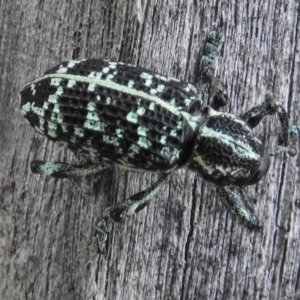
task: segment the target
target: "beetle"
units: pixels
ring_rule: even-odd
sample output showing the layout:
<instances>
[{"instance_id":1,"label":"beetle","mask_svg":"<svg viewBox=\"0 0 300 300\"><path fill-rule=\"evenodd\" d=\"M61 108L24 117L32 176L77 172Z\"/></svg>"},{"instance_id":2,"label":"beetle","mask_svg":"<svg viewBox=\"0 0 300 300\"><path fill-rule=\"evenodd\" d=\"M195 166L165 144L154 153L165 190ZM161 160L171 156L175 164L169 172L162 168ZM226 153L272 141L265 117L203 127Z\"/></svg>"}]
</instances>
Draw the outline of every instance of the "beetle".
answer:
<instances>
[{"instance_id":1,"label":"beetle","mask_svg":"<svg viewBox=\"0 0 300 300\"><path fill-rule=\"evenodd\" d=\"M269 97L260 105L252 108L240 116L224 112L223 108L229 100L223 83L211 74L213 63L224 41L224 35L218 31L211 31L208 36L200 64L201 82L213 87L213 95L210 106L203 104L203 91L194 84L184 82L146 69L125 64L95 59L74 60L61 63L49 70L42 76L28 83L21 92L21 112L35 130L49 139L63 145L73 151L80 158L80 166L60 162L32 161L31 166L32 172L60 178L77 178L83 176L97 174L112 164L131 171L162 173L159 179L149 188L130 197L122 204L108 208L95 227L95 232L100 253L105 251L104 242L114 222L119 222L144 208L159 191L175 170L183 168L197 172L205 180L209 182L231 212L236 216L250 229L260 229L261 226L254 212L253 205L244 190L245 186L256 184L265 176L269 168L269 156L286 153L292 156L296 154L296 149L288 144L290 134L298 136L299 126L289 128L287 114L283 107L277 104ZM269 152L261 141L255 137L252 131L266 115L270 115L278 113L282 129L281 145ZM97 163L91 163L89 157L96 159Z\"/></svg>"}]
</instances>

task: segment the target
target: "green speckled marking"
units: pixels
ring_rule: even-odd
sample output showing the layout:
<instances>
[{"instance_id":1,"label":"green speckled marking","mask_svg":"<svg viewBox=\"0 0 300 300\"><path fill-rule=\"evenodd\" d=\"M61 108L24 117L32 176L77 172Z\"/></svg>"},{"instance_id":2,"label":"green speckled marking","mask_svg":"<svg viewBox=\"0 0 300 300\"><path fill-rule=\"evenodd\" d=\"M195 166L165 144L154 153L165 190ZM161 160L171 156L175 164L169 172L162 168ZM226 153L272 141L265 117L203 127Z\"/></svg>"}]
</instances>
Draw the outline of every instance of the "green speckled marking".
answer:
<instances>
[{"instance_id":1,"label":"green speckled marking","mask_svg":"<svg viewBox=\"0 0 300 300\"><path fill-rule=\"evenodd\" d=\"M94 112L96 108L96 106L95 102L89 102L87 106L87 110L92 111L90 112Z\"/></svg>"},{"instance_id":2,"label":"green speckled marking","mask_svg":"<svg viewBox=\"0 0 300 300\"><path fill-rule=\"evenodd\" d=\"M39 128L38 126L39 130L38 130L41 134L45 135L44 134L45 127L44 129L45 120L43 118L39 117Z\"/></svg>"},{"instance_id":3,"label":"green speckled marking","mask_svg":"<svg viewBox=\"0 0 300 300\"><path fill-rule=\"evenodd\" d=\"M84 124L84 128L90 129L95 131L104 132L105 130L105 124L99 121L95 121L87 119Z\"/></svg>"},{"instance_id":4,"label":"green speckled marking","mask_svg":"<svg viewBox=\"0 0 300 300\"><path fill-rule=\"evenodd\" d=\"M177 149L173 149L172 152L173 160L175 157L175 160L179 159L180 152L181 151Z\"/></svg>"},{"instance_id":5,"label":"green speckled marking","mask_svg":"<svg viewBox=\"0 0 300 300\"><path fill-rule=\"evenodd\" d=\"M48 135L54 138L57 138L57 134L56 133L54 130L48 129Z\"/></svg>"},{"instance_id":6,"label":"green speckled marking","mask_svg":"<svg viewBox=\"0 0 300 300\"><path fill-rule=\"evenodd\" d=\"M166 86L161 84L157 86L157 92L163 92L165 88L165 87Z\"/></svg>"},{"instance_id":7,"label":"green speckled marking","mask_svg":"<svg viewBox=\"0 0 300 300\"><path fill-rule=\"evenodd\" d=\"M55 104L53 110L54 113L60 113L60 108L59 104Z\"/></svg>"},{"instance_id":8,"label":"green speckled marking","mask_svg":"<svg viewBox=\"0 0 300 300\"><path fill-rule=\"evenodd\" d=\"M166 146L162 148L161 151L162 155L169 156L169 155L171 152L171 150L169 146Z\"/></svg>"},{"instance_id":9,"label":"green speckled marking","mask_svg":"<svg viewBox=\"0 0 300 300\"><path fill-rule=\"evenodd\" d=\"M39 116L44 117L45 112L43 108L37 107L35 106L35 102L33 102L31 106L31 110Z\"/></svg>"},{"instance_id":10,"label":"green speckled marking","mask_svg":"<svg viewBox=\"0 0 300 300\"><path fill-rule=\"evenodd\" d=\"M63 94L63 88L60 86L59 86L55 94L49 95L48 100L49 103L53 103L56 104L58 102L59 96Z\"/></svg>"},{"instance_id":11,"label":"green speckled marking","mask_svg":"<svg viewBox=\"0 0 300 300\"><path fill-rule=\"evenodd\" d=\"M129 150L131 150L133 152L137 154L140 152L140 147L137 145L133 144L130 148Z\"/></svg>"},{"instance_id":12,"label":"green speckled marking","mask_svg":"<svg viewBox=\"0 0 300 300\"><path fill-rule=\"evenodd\" d=\"M134 88L132 87L136 84L135 83L133 80L129 80L128 85L129 88Z\"/></svg>"},{"instance_id":13,"label":"green speckled marking","mask_svg":"<svg viewBox=\"0 0 300 300\"><path fill-rule=\"evenodd\" d=\"M71 138L71 143L76 144L78 142L78 138L77 137L73 135Z\"/></svg>"},{"instance_id":14,"label":"green speckled marking","mask_svg":"<svg viewBox=\"0 0 300 300\"><path fill-rule=\"evenodd\" d=\"M32 84L31 87L32 96L33 95L37 94L36 93L35 84Z\"/></svg>"},{"instance_id":15,"label":"green speckled marking","mask_svg":"<svg viewBox=\"0 0 300 300\"><path fill-rule=\"evenodd\" d=\"M67 73L68 69L66 67L60 66L58 70L57 71L58 74L62 74Z\"/></svg>"},{"instance_id":16,"label":"green speckled marking","mask_svg":"<svg viewBox=\"0 0 300 300\"><path fill-rule=\"evenodd\" d=\"M163 135L162 137L161 135L160 142L160 143L164 145L165 143L166 145L167 137L168 136Z\"/></svg>"},{"instance_id":17,"label":"green speckled marking","mask_svg":"<svg viewBox=\"0 0 300 300\"><path fill-rule=\"evenodd\" d=\"M170 102L171 105L175 107L176 107L176 100L174 99L173 98Z\"/></svg>"},{"instance_id":18,"label":"green speckled marking","mask_svg":"<svg viewBox=\"0 0 300 300\"><path fill-rule=\"evenodd\" d=\"M150 93L151 95L155 95L159 92L155 89L150 89Z\"/></svg>"},{"instance_id":19,"label":"green speckled marking","mask_svg":"<svg viewBox=\"0 0 300 300\"><path fill-rule=\"evenodd\" d=\"M146 137L147 136L147 132L150 130L148 128L141 126L139 126L138 129L138 134L139 136L143 136Z\"/></svg>"},{"instance_id":20,"label":"green speckled marking","mask_svg":"<svg viewBox=\"0 0 300 300\"><path fill-rule=\"evenodd\" d=\"M119 142L118 138L107 135L103 135L103 141L108 144L112 144L117 147L119 146Z\"/></svg>"},{"instance_id":21,"label":"green speckled marking","mask_svg":"<svg viewBox=\"0 0 300 300\"><path fill-rule=\"evenodd\" d=\"M55 122L59 124L63 123L63 115L60 113L54 113L54 111L51 115L51 121Z\"/></svg>"},{"instance_id":22,"label":"green speckled marking","mask_svg":"<svg viewBox=\"0 0 300 300\"><path fill-rule=\"evenodd\" d=\"M55 94L60 96L61 95L64 93L63 88L62 86L59 86Z\"/></svg>"},{"instance_id":23,"label":"green speckled marking","mask_svg":"<svg viewBox=\"0 0 300 300\"><path fill-rule=\"evenodd\" d=\"M161 149L161 154L168 157L172 157L172 161L173 160L175 161L179 159L180 151L181 150L176 149L172 149L168 146L166 146Z\"/></svg>"},{"instance_id":24,"label":"green speckled marking","mask_svg":"<svg viewBox=\"0 0 300 300\"><path fill-rule=\"evenodd\" d=\"M153 102L151 102L149 106L150 111L151 110L154 110L155 108L155 103Z\"/></svg>"},{"instance_id":25,"label":"green speckled marking","mask_svg":"<svg viewBox=\"0 0 300 300\"><path fill-rule=\"evenodd\" d=\"M107 81L111 81L115 76L114 74L109 74L106 78Z\"/></svg>"},{"instance_id":26,"label":"green speckled marking","mask_svg":"<svg viewBox=\"0 0 300 300\"><path fill-rule=\"evenodd\" d=\"M57 128L57 124L52 122L48 121L48 129L52 130L56 130Z\"/></svg>"},{"instance_id":27,"label":"green speckled marking","mask_svg":"<svg viewBox=\"0 0 300 300\"><path fill-rule=\"evenodd\" d=\"M126 118L129 122L137 124L138 122L138 115L134 112L129 112L126 117Z\"/></svg>"},{"instance_id":28,"label":"green speckled marking","mask_svg":"<svg viewBox=\"0 0 300 300\"><path fill-rule=\"evenodd\" d=\"M81 137L84 137L84 130L81 128L75 127L74 131L74 135Z\"/></svg>"},{"instance_id":29,"label":"green speckled marking","mask_svg":"<svg viewBox=\"0 0 300 300\"><path fill-rule=\"evenodd\" d=\"M151 147L152 144L151 141L150 142L147 138L143 137L140 137L137 143L137 144L143 148L147 149Z\"/></svg>"},{"instance_id":30,"label":"green speckled marking","mask_svg":"<svg viewBox=\"0 0 300 300\"><path fill-rule=\"evenodd\" d=\"M123 138L124 134L124 130L122 129L116 129L116 133L118 137L119 138Z\"/></svg>"},{"instance_id":31,"label":"green speckled marking","mask_svg":"<svg viewBox=\"0 0 300 300\"><path fill-rule=\"evenodd\" d=\"M178 130L182 129L182 121L178 121L177 124L176 129Z\"/></svg>"},{"instance_id":32,"label":"green speckled marking","mask_svg":"<svg viewBox=\"0 0 300 300\"><path fill-rule=\"evenodd\" d=\"M100 121L98 114L95 112L88 112L86 118L87 120L94 121Z\"/></svg>"},{"instance_id":33,"label":"green speckled marking","mask_svg":"<svg viewBox=\"0 0 300 300\"><path fill-rule=\"evenodd\" d=\"M172 129L170 132L170 136L172 136L176 137L177 135L177 130L176 129Z\"/></svg>"},{"instance_id":34,"label":"green speckled marking","mask_svg":"<svg viewBox=\"0 0 300 300\"><path fill-rule=\"evenodd\" d=\"M62 79L63 78L59 78L55 77L51 79L50 85L53 86L59 87L61 83Z\"/></svg>"},{"instance_id":35,"label":"green speckled marking","mask_svg":"<svg viewBox=\"0 0 300 300\"><path fill-rule=\"evenodd\" d=\"M188 107L189 107L192 102L192 100L187 98L187 99L184 100L185 106Z\"/></svg>"},{"instance_id":36,"label":"green speckled marking","mask_svg":"<svg viewBox=\"0 0 300 300\"><path fill-rule=\"evenodd\" d=\"M158 74L154 74L155 77L163 81L169 81L169 79L173 79L171 78L168 79L166 76Z\"/></svg>"},{"instance_id":37,"label":"green speckled marking","mask_svg":"<svg viewBox=\"0 0 300 300\"><path fill-rule=\"evenodd\" d=\"M49 108L49 103L48 102L44 102L43 105L43 109L46 110Z\"/></svg>"},{"instance_id":38,"label":"green speckled marking","mask_svg":"<svg viewBox=\"0 0 300 300\"><path fill-rule=\"evenodd\" d=\"M117 62L109 62L109 68L112 69L116 69L116 68L118 64Z\"/></svg>"},{"instance_id":39,"label":"green speckled marking","mask_svg":"<svg viewBox=\"0 0 300 300\"><path fill-rule=\"evenodd\" d=\"M49 103L53 103L56 104L58 102L59 96L55 94L51 94L53 95L49 95L48 100Z\"/></svg>"},{"instance_id":40,"label":"green speckled marking","mask_svg":"<svg viewBox=\"0 0 300 300\"><path fill-rule=\"evenodd\" d=\"M140 147L140 146L133 144L132 144L128 151L128 156L132 158L134 158L136 155L137 154L139 153L141 148Z\"/></svg>"},{"instance_id":41,"label":"green speckled marking","mask_svg":"<svg viewBox=\"0 0 300 300\"><path fill-rule=\"evenodd\" d=\"M107 105L111 104L112 100L110 97L107 97L105 102L106 102Z\"/></svg>"},{"instance_id":42,"label":"green speckled marking","mask_svg":"<svg viewBox=\"0 0 300 300\"><path fill-rule=\"evenodd\" d=\"M97 94L96 100L99 101L101 100L101 97L98 95Z\"/></svg>"},{"instance_id":43,"label":"green speckled marking","mask_svg":"<svg viewBox=\"0 0 300 300\"><path fill-rule=\"evenodd\" d=\"M146 110L144 107L139 107L137 111L137 114L141 116L145 114Z\"/></svg>"},{"instance_id":44,"label":"green speckled marking","mask_svg":"<svg viewBox=\"0 0 300 300\"><path fill-rule=\"evenodd\" d=\"M87 60L85 59L81 59L77 60L70 60L67 66L68 68L72 68L76 65L82 62L83 61Z\"/></svg>"},{"instance_id":45,"label":"green speckled marking","mask_svg":"<svg viewBox=\"0 0 300 300\"><path fill-rule=\"evenodd\" d=\"M97 84L91 83L88 85L88 91L93 92L95 91L96 85Z\"/></svg>"},{"instance_id":46,"label":"green speckled marking","mask_svg":"<svg viewBox=\"0 0 300 300\"><path fill-rule=\"evenodd\" d=\"M63 132L66 133L68 132L68 127L67 126L62 124L61 127Z\"/></svg>"},{"instance_id":47,"label":"green speckled marking","mask_svg":"<svg viewBox=\"0 0 300 300\"><path fill-rule=\"evenodd\" d=\"M23 105L21 111L23 115L25 115L29 112L31 111L31 105L28 101L27 103Z\"/></svg>"},{"instance_id":48,"label":"green speckled marking","mask_svg":"<svg viewBox=\"0 0 300 300\"><path fill-rule=\"evenodd\" d=\"M70 88L71 88L76 85L77 81L76 83L76 80L68 80L67 87Z\"/></svg>"},{"instance_id":49,"label":"green speckled marking","mask_svg":"<svg viewBox=\"0 0 300 300\"><path fill-rule=\"evenodd\" d=\"M42 126L45 124L45 119L44 119L40 117L39 118L39 125Z\"/></svg>"},{"instance_id":50,"label":"green speckled marking","mask_svg":"<svg viewBox=\"0 0 300 300\"><path fill-rule=\"evenodd\" d=\"M144 72L140 74L140 77L145 80L145 85L149 87L152 85L152 81L153 75L146 72Z\"/></svg>"},{"instance_id":51,"label":"green speckled marking","mask_svg":"<svg viewBox=\"0 0 300 300\"><path fill-rule=\"evenodd\" d=\"M100 80L98 81L102 80L102 77L103 73L102 72L98 72L92 71L94 72L91 72L88 76L89 79L96 80ZM91 83L94 83L92 80Z\"/></svg>"},{"instance_id":52,"label":"green speckled marking","mask_svg":"<svg viewBox=\"0 0 300 300\"><path fill-rule=\"evenodd\" d=\"M110 68L108 67L104 67L102 70L103 73L106 74L110 72Z\"/></svg>"}]
</instances>

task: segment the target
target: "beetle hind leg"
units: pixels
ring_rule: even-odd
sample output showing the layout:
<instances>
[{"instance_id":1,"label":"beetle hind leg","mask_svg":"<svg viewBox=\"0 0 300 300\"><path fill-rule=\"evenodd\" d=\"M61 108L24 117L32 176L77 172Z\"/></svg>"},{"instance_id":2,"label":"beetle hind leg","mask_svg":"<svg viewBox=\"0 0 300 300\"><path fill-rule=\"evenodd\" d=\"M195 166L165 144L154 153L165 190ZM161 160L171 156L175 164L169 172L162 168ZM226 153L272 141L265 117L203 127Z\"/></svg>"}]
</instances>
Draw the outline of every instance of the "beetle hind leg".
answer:
<instances>
[{"instance_id":1,"label":"beetle hind leg","mask_svg":"<svg viewBox=\"0 0 300 300\"><path fill-rule=\"evenodd\" d=\"M111 231L113 223L122 221L126 218L136 213L145 207L149 202L161 189L166 182L171 176L171 173L166 173L161 176L151 187L134 195L129 198L123 203L117 206L107 208L105 212L103 217L99 220L97 224L94 228L97 240L99 253L104 254L105 250L104 243L107 238L107 234Z\"/></svg>"},{"instance_id":2,"label":"beetle hind leg","mask_svg":"<svg viewBox=\"0 0 300 300\"><path fill-rule=\"evenodd\" d=\"M91 187L88 180L89 176L99 175L103 170L107 169L111 165L103 162L96 164L91 163L83 165L75 165L59 162L40 161L36 160L31 162L31 170L33 173L47 175L56 178L67 178L71 179L74 185L79 188L86 194L91 194Z\"/></svg>"},{"instance_id":3,"label":"beetle hind leg","mask_svg":"<svg viewBox=\"0 0 300 300\"><path fill-rule=\"evenodd\" d=\"M82 166L75 165L59 162L40 161L36 160L31 162L31 168L32 172L37 174L41 174L57 178L66 178L81 177L98 174L105 169L109 167L109 165L104 163L95 164L91 164Z\"/></svg>"}]
</instances>

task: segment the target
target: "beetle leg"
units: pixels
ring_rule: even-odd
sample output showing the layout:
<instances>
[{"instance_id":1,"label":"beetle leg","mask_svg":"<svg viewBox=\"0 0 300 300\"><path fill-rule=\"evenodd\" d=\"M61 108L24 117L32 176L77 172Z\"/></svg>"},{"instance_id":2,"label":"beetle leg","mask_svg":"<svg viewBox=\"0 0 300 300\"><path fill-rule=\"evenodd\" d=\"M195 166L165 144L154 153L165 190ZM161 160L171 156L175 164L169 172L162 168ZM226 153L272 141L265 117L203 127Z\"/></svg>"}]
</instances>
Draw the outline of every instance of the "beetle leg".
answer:
<instances>
[{"instance_id":1,"label":"beetle leg","mask_svg":"<svg viewBox=\"0 0 300 300\"><path fill-rule=\"evenodd\" d=\"M214 188L221 198L223 202L233 215L234 215L243 223L250 229L258 229L258 230L262 228L259 223L258 219L254 214L254 209L253 204L248 197L245 192L243 188L236 186L218 186L213 184L213 188Z\"/></svg>"},{"instance_id":2,"label":"beetle leg","mask_svg":"<svg viewBox=\"0 0 300 300\"><path fill-rule=\"evenodd\" d=\"M144 208L148 203L161 189L166 182L171 176L171 173L165 173L149 188L134 195L129 198L123 203L117 206L107 208L105 212L103 217L99 220L95 229L95 234L97 238L98 245L98 249L101 254L105 254L104 243L108 235L106 234L111 231L113 222L121 222L125 218L130 216Z\"/></svg>"},{"instance_id":3,"label":"beetle leg","mask_svg":"<svg viewBox=\"0 0 300 300\"><path fill-rule=\"evenodd\" d=\"M203 55L201 58L200 65L200 71L202 75L205 75L210 71L214 64L215 57L218 55L219 51L225 40L223 33L218 30L216 31L212 31L208 34L204 50Z\"/></svg>"},{"instance_id":4,"label":"beetle leg","mask_svg":"<svg viewBox=\"0 0 300 300\"><path fill-rule=\"evenodd\" d=\"M224 36L221 32L217 30L218 31L211 31L208 35L203 54L200 61L200 69L201 79L204 84L209 84L213 91L212 90L213 97L212 101L210 105L213 109L218 110L229 102L229 100L226 89L222 81L211 74L209 74L214 64L215 59L219 52L225 40Z\"/></svg>"},{"instance_id":5,"label":"beetle leg","mask_svg":"<svg viewBox=\"0 0 300 300\"><path fill-rule=\"evenodd\" d=\"M81 166L73 165L65 163L57 162L33 161L31 163L31 169L33 173L41 174L46 175L57 178L64 178L81 177L98 174L99 173L110 166L110 164L102 162L98 164L90 164Z\"/></svg>"},{"instance_id":6,"label":"beetle leg","mask_svg":"<svg viewBox=\"0 0 300 300\"><path fill-rule=\"evenodd\" d=\"M265 101L260 105L252 108L248 111L239 117L246 122L250 128L256 127L266 115L272 115L275 113L277 113L281 124L282 130L280 137L280 143L281 145L269 151L269 156L273 156L277 155L281 153L286 153L291 156L295 156L297 152L295 148L288 145L289 136L289 132L293 132L298 130L290 129L288 125L288 118L287 114L285 110L281 105L277 105L268 95Z\"/></svg>"},{"instance_id":7,"label":"beetle leg","mask_svg":"<svg viewBox=\"0 0 300 300\"><path fill-rule=\"evenodd\" d=\"M265 101L260 105L252 108L240 116L241 119L245 121L250 128L255 128L261 121L266 115L273 115L277 110L277 106L275 102L269 97L267 97Z\"/></svg>"}]
</instances>

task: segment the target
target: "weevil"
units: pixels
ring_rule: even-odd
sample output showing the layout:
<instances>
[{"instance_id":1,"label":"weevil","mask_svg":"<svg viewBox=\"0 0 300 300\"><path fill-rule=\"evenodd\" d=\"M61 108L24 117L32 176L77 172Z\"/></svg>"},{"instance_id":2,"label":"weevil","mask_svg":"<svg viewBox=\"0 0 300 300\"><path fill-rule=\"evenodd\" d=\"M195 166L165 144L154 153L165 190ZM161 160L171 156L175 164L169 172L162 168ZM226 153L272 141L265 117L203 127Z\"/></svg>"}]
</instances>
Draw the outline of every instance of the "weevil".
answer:
<instances>
[{"instance_id":1,"label":"weevil","mask_svg":"<svg viewBox=\"0 0 300 300\"><path fill-rule=\"evenodd\" d=\"M44 75L28 83L21 92L21 112L35 130L49 139L65 146L81 157L79 166L60 162L32 161L31 168L33 172L59 178L77 178L81 176L98 174L104 169L114 164L124 169L132 171L161 173L159 179L150 187L130 197L123 203L107 209L94 228L100 252L104 252L107 235L110 231L114 222L119 222L139 211L156 195L175 170L183 168L196 172L210 184L223 201L226 207L250 229L260 229L261 225L254 212L253 205L244 190L245 186L256 184L265 176L269 168L269 156L285 152L291 156L296 154L296 148L289 146L289 135L299 136L299 126L289 127L287 114L283 107L268 98L260 105L239 116L222 111L229 100L223 83L211 74L214 61L224 41L224 35L218 31L212 31L208 36L200 63L201 82L210 85L214 90L210 105L205 105L202 90L195 84L188 83L142 68L120 63L95 59L71 60L60 64L47 71ZM281 144L276 149L268 151L263 143L253 134L252 129L258 125L264 116L278 113L282 129ZM85 157L91 157L98 162L93 164Z\"/></svg>"}]
</instances>

